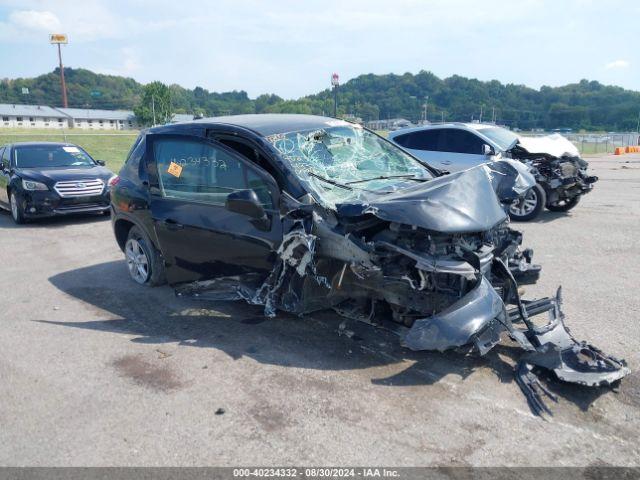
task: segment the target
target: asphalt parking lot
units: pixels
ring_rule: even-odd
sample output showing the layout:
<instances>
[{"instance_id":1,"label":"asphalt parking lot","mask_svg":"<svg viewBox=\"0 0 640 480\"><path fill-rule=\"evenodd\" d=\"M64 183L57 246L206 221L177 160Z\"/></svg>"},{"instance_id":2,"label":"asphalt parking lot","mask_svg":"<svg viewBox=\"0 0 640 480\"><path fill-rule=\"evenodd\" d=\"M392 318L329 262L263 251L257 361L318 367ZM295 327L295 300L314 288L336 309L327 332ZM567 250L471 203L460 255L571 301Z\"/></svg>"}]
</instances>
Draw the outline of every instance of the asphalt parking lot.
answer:
<instances>
[{"instance_id":1,"label":"asphalt parking lot","mask_svg":"<svg viewBox=\"0 0 640 480\"><path fill-rule=\"evenodd\" d=\"M548 421L532 415L513 377L513 365L519 353L507 341L483 358L402 350L392 335L349 322L355 336L339 335L340 318L329 312L306 318L282 315L274 319L263 319L260 308L239 303L212 303L176 297L168 286L149 290L129 281L122 256L113 238L110 222L100 217L52 220L16 227L7 213L0 213L0 465L20 466L311 465L640 465L640 393L640 297L637 292L640 275L640 155L590 159L592 171L602 179L570 214L545 213L537 223L514 225L525 232L525 244L535 249L534 260L544 266L541 282L527 288L527 297L551 295L561 283L564 289L566 321L575 336L627 360L633 372L616 392L553 383L549 386L560 396Z\"/></svg>"}]
</instances>

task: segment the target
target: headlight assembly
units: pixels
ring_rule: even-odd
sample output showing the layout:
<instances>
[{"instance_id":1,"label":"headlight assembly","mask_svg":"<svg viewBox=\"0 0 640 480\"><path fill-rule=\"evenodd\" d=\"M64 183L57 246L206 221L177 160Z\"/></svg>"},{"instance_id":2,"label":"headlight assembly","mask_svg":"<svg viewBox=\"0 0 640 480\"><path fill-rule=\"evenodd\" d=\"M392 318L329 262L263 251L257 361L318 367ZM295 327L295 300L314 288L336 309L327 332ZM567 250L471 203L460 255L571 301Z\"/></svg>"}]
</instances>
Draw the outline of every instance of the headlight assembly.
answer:
<instances>
[{"instance_id":1,"label":"headlight assembly","mask_svg":"<svg viewBox=\"0 0 640 480\"><path fill-rule=\"evenodd\" d=\"M22 185L24 190L33 191L44 191L49 190L47 186L43 183L35 181L27 180L23 179L22 181Z\"/></svg>"}]
</instances>

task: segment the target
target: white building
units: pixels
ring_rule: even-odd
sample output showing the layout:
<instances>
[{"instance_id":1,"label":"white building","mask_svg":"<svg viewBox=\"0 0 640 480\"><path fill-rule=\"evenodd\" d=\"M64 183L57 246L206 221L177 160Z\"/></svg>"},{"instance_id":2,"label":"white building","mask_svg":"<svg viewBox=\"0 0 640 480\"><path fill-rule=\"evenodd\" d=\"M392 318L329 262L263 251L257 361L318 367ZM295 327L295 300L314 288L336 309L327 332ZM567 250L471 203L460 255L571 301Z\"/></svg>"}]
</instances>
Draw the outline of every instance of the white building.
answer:
<instances>
[{"instance_id":1,"label":"white building","mask_svg":"<svg viewBox=\"0 0 640 480\"><path fill-rule=\"evenodd\" d=\"M36 105L0 104L0 128L22 128L45 129L49 128L62 129L76 128L86 130L127 130L140 128L133 111L71 108L58 108ZM194 115L177 113L172 116L171 123L190 121L194 119Z\"/></svg>"},{"instance_id":2,"label":"white building","mask_svg":"<svg viewBox=\"0 0 640 480\"><path fill-rule=\"evenodd\" d=\"M136 129L139 127L133 112L125 110L109 110L91 109L69 108L56 108L70 119L69 128L91 129L104 130L121 130Z\"/></svg>"},{"instance_id":3,"label":"white building","mask_svg":"<svg viewBox=\"0 0 640 480\"><path fill-rule=\"evenodd\" d=\"M170 123L177 123L190 121L194 120L194 115L190 114L185 114L177 113L172 115L172 118Z\"/></svg>"},{"instance_id":4,"label":"white building","mask_svg":"<svg viewBox=\"0 0 640 480\"><path fill-rule=\"evenodd\" d=\"M54 129L65 128L69 128L69 117L65 114L51 107L36 105L0 104L0 127L7 128L33 128L46 129L50 128Z\"/></svg>"}]
</instances>

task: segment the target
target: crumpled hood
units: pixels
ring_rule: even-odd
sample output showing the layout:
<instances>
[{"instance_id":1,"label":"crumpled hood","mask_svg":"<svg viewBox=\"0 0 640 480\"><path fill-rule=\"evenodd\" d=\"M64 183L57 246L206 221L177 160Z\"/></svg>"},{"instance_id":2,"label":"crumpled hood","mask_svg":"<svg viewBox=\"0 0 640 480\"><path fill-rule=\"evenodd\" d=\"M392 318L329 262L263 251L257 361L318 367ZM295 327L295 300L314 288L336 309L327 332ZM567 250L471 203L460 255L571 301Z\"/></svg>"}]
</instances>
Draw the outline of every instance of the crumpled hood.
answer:
<instances>
[{"instance_id":1,"label":"crumpled hood","mask_svg":"<svg viewBox=\"0 0 640 480\"><path fill-rule=\"evenodd\" d=\"M50 185L59 181L78 181L99 178L106 182L113 174L110 170L101 166L96 166L88 168L75 168L71 167L51 168L29 169L18 169L17 172L20 177L26 179L42 182Z\"/></svg>"},{"instance_id":2,"label":"crumpled hood","mask_svg":"<svg viewBox=\"0 0 640 480\"><path fill-rule=\"evenodd\" d=\"M565 157L579 157L580 155L576 146L566 138L558 133L546 136L538 137L530 137L520 136L516 145L525 150L531 154L544 154L553 156L558 158Z\"/></svg>"},{"instance_id":3,"label":"crumpled hood","mask_svg":"<svg viewBox=\"0 0 640 480\"><path fill-rule=\"evenodd\" d=\"M420 227L434 231L446 233L465 233L486 231L505 221L507 216L496 195L492 181L492 172L486 166L482 165L468 170L446 175L387 195L373 195L360 203L345 203L336 205L338 215L355 216L370 213L384 220Z\"/></svg>"}]
</instances>

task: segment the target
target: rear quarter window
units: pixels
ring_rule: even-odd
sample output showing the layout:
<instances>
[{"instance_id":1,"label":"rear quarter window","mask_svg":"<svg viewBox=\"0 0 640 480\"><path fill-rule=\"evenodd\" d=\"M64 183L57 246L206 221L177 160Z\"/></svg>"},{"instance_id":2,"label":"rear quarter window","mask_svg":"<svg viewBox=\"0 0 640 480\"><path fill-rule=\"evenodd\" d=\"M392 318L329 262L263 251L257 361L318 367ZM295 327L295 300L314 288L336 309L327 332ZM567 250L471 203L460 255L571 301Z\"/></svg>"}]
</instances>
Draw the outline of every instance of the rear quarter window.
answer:
<instances>
[{"instance_id":1,"label":"rear quarter window","mask_svg":"<svg viewBox=\"0 0 640 480\"><path fill-rule=\"evenodd\" d=\"M145 151L145 141L143 136L139 136L133 146L126 161L119 174L122 177L133 180L139 177L140 169L140 163Z\"/></svg>"}]
</instances>

